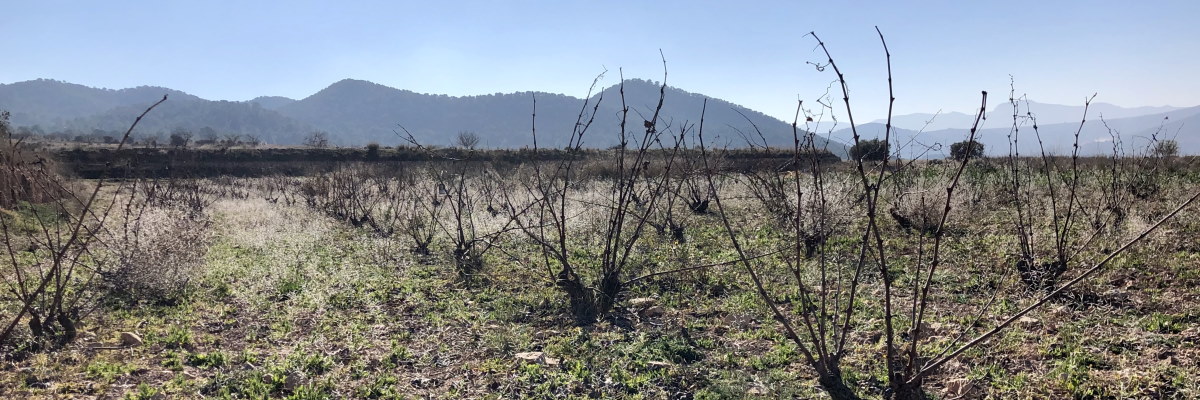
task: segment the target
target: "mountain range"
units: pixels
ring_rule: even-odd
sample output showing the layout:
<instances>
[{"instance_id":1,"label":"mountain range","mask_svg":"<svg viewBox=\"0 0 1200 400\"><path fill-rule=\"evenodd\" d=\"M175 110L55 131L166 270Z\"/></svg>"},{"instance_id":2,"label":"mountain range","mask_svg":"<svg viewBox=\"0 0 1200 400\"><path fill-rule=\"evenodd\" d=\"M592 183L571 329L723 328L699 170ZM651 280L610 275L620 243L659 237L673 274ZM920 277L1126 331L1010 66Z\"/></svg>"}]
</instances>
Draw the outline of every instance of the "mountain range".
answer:
<instances>
[{"instance_id":1,"label":"mountain range","mask_svg":"<svg viewBox=\"0 0 1200 400\"><path fill-rule=\"evenodd\" d=\"M584 147L603 148L620 143L621 85L614 85L592 94L585 105L584 99L554 93L528 92L471 96L454 96L416 93L360 80L345 79L301 100L267 95L243 102L206 100L180 91L155 86L116 90L92 88L70 83L43 79L0 85L0 109L11 111L13 126L37 126L40 132L65 132L82 135L96 131L121 132L143 109L166 93L170 99L147 116L138 127L140 135L162 137L177 129L199 132L250 135L270 144L299 144L313 131L326 131L335 145L360 146L373 142L389 145L404 143L399 131L408 131L420 144L449 146L460 131L474 131L481 139L481 147L509 148L533 145L532 127L535 122L539 147L565 147L582 112L584 122L593 120L584 137ZM789 124L753 110L725 101L667 86L657 128L677 136L681 127L697 125L706 100L705 138L715 145L741 146L749 138L759 145L792 146L792 128ZM624 82L624 99L628 107L626 135L644 134L643 121L651 119L659 99L660 83L632 78ZM843 143L829 143L830 150L842 156L846 153Z\"/></svg>"},{"instance_id":2,"label":"mountain range","mask_svg":"<svg viewBox=\"0 0 1200 400\"><path fill-rule=\"evenodd\" d=\"M894 126L915 131L935 131L949 129L969 129L976 115L960 112L918 113L894 116L892 122ZM1074 106L1044 103L1033 101L1018 101L1018 114L1025 115L1026 111L1035 112L1039 124L1078 123L1083 117L1083 104ZM1107 120L1166 113L1182 109L1182 107L1161 106L1157 107L1140 107L1126 108L1107 103L1095 102L1088 107L1088 114L1092 116L1103 115ZM1010 123L1013 107L1011 103L1005 102L994 107L986 114L989 119L1007 118ZM872 122L883 124L886 120L880 119Z\"/></svg>"},{"instance_id":3,"label":"mountain range","mask_svg":"<svg viewBox=\"0 0 1200 400\"><path fill-rule=\"evenodd\" d=\"M1043 149L1049 154L1071 154L1077 132L1081 155L1112 154L1114 140L1122 144L1119 150L1129 155L1144 152L1154 140L1176 140L1183 154L1200 154L1200 107L1145 107L1125 108L1105 103L1093 103L1085 109L1083 105L1073 106L1019 101L1015 131L1012 105L1006 102L987 112L976 134L976 140L984 144L987 154L995 156L1008 154L1011 136L1016 138L1016 150L1022 155L1038 155ZM893 138L901 156L907 158L941 158L949 154L949 145L966 139L976 116L956 112L935 114L910 114L893 117ZM857 127L862 137L877 138L882 136L886 120L877 120ZM830 136L833 140L852 137L849 128L833 132Z\"/></svg>"},{"instance_id":4,"label":"mountain range","mask_svg":"<svg viewBox=\"0 0 1200 400\"><path fill-rule=\"evenodd\" d=\"M397 132L407 130L418 142L428 145L450 145L459 131L477 132L483 148L507 148L532 145L531 127L536 121L537 143L543 147L565 147L580 115L593 121L584 138L584 147L603 148L618 144L622 104L621 85L609 86L591 94L586 104L583 98L543 92L527 92L470 96L423 94L354 79L341 80L312 95L299 100L267 95L247 101L209 100L168 88L144 86L119 90L94 88L55 80L42 79L0 85L0 110L10 110L12 125L38 128L33 131L74 135L120 132L146 107L166 93L170 99L143 119L135 135L164 137L174 130L253 136L266 143L287 145L300 144L313 131L325 131L336 146L361 146L371 142L389 145L405 143ZM1126 108L1104 103L1092 103L1079 136L1083 154L1111 154L1114 132L1123 141L1126 153L1147 146L1150 137L1178 140L1182 153L1200 154L1200 107L1146 107ZM680 127L697 125L706 100L705 139L713 146L743 147L749 143L791 147L793 134L791 124L733 103L667 86L658 127L677 136ZM950 112L899 115L892 118L894 151L906 158L938 158L947 155L949 144L966 139L974 114ZM1022 116L1028 111L1035 116L1045 150L1068 154L1084 114L1083 107L1030 102L1020 102L1019 150L1024 154L1036 154L1039 149L1032 122ZM658 102L660 83L632 78L624 82L624 100L629 109L626 130L630 136L643 133L643 120L650 119ZM1007 103L993 107L977 136L989 155L1007 155L1012 122L1012 107ZM844 158L852 129L844 127L828 133L828 141L818 143ZM856 127L863 138L882 137L884 121L874 121Z\"/></svg>"}]
</instances>

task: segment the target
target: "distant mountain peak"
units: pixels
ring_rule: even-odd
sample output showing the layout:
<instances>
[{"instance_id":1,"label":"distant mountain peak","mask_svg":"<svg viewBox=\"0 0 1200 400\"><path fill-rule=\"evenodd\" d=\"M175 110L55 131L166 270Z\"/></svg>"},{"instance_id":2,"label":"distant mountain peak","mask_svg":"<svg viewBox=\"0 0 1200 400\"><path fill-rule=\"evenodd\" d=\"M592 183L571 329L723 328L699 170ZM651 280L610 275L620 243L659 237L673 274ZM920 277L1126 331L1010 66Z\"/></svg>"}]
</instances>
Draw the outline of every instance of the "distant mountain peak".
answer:
<instances>
[{"instance_id":1,"label":"distant mountain peak","mask_svg":"<svg viewBox=\"0 0 1200 400\"><path fill-rule=\"evenodd\" d=\"M297 100L281 96L260 96L248 101L250 103L258 104L260 106L267 109L276 110L282 107L297 101Z\"/></svg>"},{"instance_id":2,"label":"distant mountain peak","mask_svg":"<svg viewBox=\"0 0 1200 400\"><path fill-rule=\"evenodd\" d=\"M384 85L373 82L365 80L350 78L344 78L330 85L330 87L339 86L380 86L387 87Z\"/></svg>"}]
</instances>

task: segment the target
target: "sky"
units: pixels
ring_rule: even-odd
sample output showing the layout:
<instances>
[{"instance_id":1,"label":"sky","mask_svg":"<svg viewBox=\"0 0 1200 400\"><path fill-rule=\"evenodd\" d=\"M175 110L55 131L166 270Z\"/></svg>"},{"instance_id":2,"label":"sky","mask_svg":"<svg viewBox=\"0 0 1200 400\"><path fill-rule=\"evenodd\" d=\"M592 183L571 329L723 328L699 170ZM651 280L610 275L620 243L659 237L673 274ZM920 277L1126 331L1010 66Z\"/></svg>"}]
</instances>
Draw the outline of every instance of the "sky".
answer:
<instances>
[{"instance_id":1,"label":"sky","mask_svg":"<svg viewBox=\"0 0 1200 400\"><path fill-rule=\"evenodd\" d=\"M247 100L264 94L302 99L341 79L354 78L418 92L460 96L539 90L583 97L595 76L607 70L602 86L617 84L621 71L626 78L664 79L660 50L667 61L668 85L730 101L791 122L798 99L810 104L826 92L837 76L814 66L828 62L809 31L823 39L847 80L857 122L885 117L888 107L886 58L875 27L879 26L890 50L897 114L977 110L981 89L991 92L989 108L1008 98L1010 75L1018 93L1040 102L1078 105L1095 92L1097 101L1126 106L1200 106L1200 1L837 1L720 2L698 1L232 1L210 0L88 2L41 0L5 2L0 18L1 84L43 78L114 89L147 85L168 87L213 100Z\"/></svg>"}]
</instances>

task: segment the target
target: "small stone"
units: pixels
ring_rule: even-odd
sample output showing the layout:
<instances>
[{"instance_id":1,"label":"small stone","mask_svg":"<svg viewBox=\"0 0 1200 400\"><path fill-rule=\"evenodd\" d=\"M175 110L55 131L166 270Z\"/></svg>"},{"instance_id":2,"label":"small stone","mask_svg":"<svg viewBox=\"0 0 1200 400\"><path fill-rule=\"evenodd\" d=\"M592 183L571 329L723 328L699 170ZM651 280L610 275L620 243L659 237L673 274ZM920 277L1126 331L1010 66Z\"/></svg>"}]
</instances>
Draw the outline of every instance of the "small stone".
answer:
<instances>
[{"instance_id":1,"label":"small stone","mask_svg":"<svg viewBox=\"0 0 1200 400\"><path fill-rule=\"evenodd\" d=\"M639 312L639 316L646 318L653 318L660 317L666 313L665 309L659 306L653 306L643 310Z\"/></svg>"},{"instance_id":2,"label":"small stone","mask_svg":"<svg viewBox=\"0 0 1200 400\"><path fill-rule=\"evenodd\" d=\"M530 363L542 363L545 357L543 352L522 352L516 354L515 357L520 360Z\"/></svg>"},{"instance_id":3,"label":"small stone","mask_svg":"<svg viewBox=\"0 0 1200 400\"><path fill-rule=\"evenodd\" d=\"M647 297L643 297L641 298L633 298L630 302L631 307L638 309L643 309L653 307L659 304L655 298Z\"/></svg>"},{"instance_id":4,"label":"small stone","mask_svg":"<svg viewBox=\"0 0 1200 400\"><path fill-rule=\"evenodd\" d=\"M120 332L120 341L122 345L131 347L143 345L143 340L136 333L130 332Z\"/></svg>"},{"instance_id":5,"label":"small stone","mask_svg":"<svg viewBox=\"0 0 1200 400\"><path fill-rule=\"evenodd\" d=\"M524 362L533 363L549 366L557 366L561 364L561 359L546 356L544 352L524 352L515 354L515 358Z\"/></svg>"},{"instance_id":6,"label":"small stone","mask_svg":"<svg viewBox=\"0 0 1200 400\"><path fill-rule=\"evenodd\" d=\"M749 328L752 323L751 317L741 314L729 314L721 317L721 322L722 326L734 329L743 330Z\"/></svg>"},{"instance_id":7,"label":"small stone","mask_svg":"<svg viewBox=\"0 0 1200 400\"><path fill-rule=\"evenodd\" d=\"M301 377L299 373L293 372L287 375L284 380L283 385L283 389L286 391L291 392L300 386L301 382Z\"/></svg>"}]
</instances>

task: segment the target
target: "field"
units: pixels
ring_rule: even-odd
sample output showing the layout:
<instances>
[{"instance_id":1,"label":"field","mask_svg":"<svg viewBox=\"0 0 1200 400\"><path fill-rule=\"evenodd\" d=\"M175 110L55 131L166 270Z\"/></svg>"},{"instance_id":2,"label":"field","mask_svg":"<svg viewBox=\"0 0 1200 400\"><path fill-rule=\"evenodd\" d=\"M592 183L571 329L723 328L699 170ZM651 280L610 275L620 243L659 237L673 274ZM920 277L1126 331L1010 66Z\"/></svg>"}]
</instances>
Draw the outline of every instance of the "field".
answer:
<instances>
[{"instance_id":1,"label":"field","mask_svg":"<svg viewBox=\"0 0 1200 400\"><path fill-rule=\"evenodd\" d=\"M399 163L342 160L301 176L113 178L106 181L53 178L24 162L25 176L53 180L20 186L44 194L3 206L6 293L0 300L0 322L15 324L3 343L0 390L10 398L697 398L899 398L897 376L916 377L919 398L1200 398L1200 215L1193 206L1172 212L1200 188L1200 169L1190 157L1158 156L1111 158L1037 157L877 163L794 161L785 168L735 167L728 155L643 147L528 162L442 160ZM988 339L943 356L985 333Z\"/></svg>"}]
</instances>

